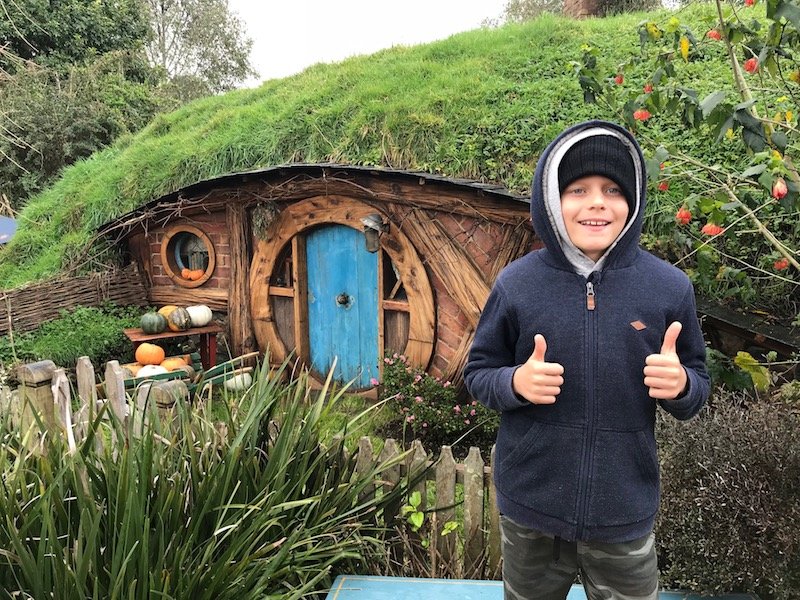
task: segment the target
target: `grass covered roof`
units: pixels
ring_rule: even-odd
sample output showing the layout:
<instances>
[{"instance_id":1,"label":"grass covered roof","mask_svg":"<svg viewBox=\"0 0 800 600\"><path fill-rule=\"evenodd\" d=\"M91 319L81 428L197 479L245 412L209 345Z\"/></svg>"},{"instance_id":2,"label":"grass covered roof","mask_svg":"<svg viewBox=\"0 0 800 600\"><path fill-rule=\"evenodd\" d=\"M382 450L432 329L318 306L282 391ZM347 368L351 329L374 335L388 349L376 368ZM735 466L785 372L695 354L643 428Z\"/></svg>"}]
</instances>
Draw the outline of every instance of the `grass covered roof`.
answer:
<instances>
[{"instance_id":1,"label":"grass covered roof","mask_svg":"<svg viewBox=\"0 0 800 600\"><path fill-rule=\"evenodd\" d=\"M197 181L225 174L296 162L329 162L420 170L501 185L515 192L527 194L538 154L550 140L569 124L591 117L615 118L598 105L586 105L570 60L579 60L585 42L600 48L609 65L620 64L639 52L637 25L646 18L664 23L673 13L662 11L579 21L548 15L527 23L467 32L430 44L395 48L329 65L316 65L293 77L267 81L258 88L237 91L196 101L174 112L156 117L145 129L68 168L54 185L31 200L19 216L19 231L0 255L0 288L8 288L50 276L83 263L99 226L148 202ZM712 16L711 7L700 5L680 15L703 32L701 23ZM697 68L697 77L707 77L725 67L721 53ZM636 77L625 75L634 86Z\"/></svg>"}]
</instances>

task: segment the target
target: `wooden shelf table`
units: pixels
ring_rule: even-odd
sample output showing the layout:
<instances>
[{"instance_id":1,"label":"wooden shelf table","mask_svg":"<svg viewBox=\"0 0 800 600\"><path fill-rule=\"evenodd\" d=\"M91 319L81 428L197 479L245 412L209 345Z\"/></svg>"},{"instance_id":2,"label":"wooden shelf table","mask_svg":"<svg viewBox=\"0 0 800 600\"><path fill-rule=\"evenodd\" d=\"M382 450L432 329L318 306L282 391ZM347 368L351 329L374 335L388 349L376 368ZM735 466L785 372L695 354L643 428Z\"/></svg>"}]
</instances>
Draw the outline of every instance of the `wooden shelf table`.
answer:
<instances>
[{"instance_id":1,"label":"wooden shelf table","mask_svg":"<svg viewBox=\"0 0 800 600\"><path fill-rule=\"evenodd\" d=\"M160 340L182 337L188 337L194 335L199 335L199 348L201 360L204 369L207 370L216 365L217 343L217 334L222 332L223 328L216 323L212 323L203 327L198 327L180 331L175 331L167 330L161 333L153 334L144 333L141 328L131 328L123 329L123 332L126 336L133 344L135 351L141 343L148 342L156 342Z\"/></svg>"}]
</instances>

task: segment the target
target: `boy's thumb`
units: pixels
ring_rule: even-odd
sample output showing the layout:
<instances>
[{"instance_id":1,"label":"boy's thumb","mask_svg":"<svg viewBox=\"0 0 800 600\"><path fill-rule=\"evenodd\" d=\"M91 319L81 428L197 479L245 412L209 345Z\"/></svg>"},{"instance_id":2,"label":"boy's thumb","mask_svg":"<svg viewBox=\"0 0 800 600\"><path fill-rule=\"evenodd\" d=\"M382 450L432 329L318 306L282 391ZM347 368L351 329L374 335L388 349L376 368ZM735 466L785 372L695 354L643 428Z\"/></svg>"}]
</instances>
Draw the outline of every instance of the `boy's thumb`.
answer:
<instances>
[{"instance_id":1,"label":"boy's thumb","mask_svg":"<svg viewBox=\"0 0 800 600\"><path fill-rule=\"evenodd\" d=\"M534 341L533 352L530 359L540 362L545 362L545 355L547 347L546 341L543 335L539 334L535 334Z\"/></svg>"},{"instance_id":2,"label":"boy's thumb","mask_svg":"<svg viewBox=\"0 0 800 600\"><path fill-rule=\"evenodd\" d=\"M670 324L670 325L665 333L661 349L661 354L677 354L676 346L678 337L682 329L682 324L677 321Z\"/></svg>"}]
</instances>

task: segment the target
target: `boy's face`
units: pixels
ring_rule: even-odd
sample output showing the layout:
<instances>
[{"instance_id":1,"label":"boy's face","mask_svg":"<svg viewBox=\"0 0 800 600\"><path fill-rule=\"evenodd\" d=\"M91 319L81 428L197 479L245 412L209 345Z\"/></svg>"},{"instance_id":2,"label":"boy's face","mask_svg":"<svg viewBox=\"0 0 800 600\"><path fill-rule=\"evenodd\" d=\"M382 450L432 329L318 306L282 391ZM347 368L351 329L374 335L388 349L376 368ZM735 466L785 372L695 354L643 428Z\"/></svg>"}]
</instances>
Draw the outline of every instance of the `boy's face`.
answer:
<instances>
[{"instance_id":1,"label":"boy's face","mask_svg":"<svg viewBox=\"0 0 800 600\"><path fill-rule=\"evenodd\" d=\"M561 195L561 209L568 236L574 245L595 262L603 255L605 251L617 238L625 226L629 211L627 200L618 185L609 178L598 175L592 175L575 180L566 187Z\"/></svg>"}]
</instances>

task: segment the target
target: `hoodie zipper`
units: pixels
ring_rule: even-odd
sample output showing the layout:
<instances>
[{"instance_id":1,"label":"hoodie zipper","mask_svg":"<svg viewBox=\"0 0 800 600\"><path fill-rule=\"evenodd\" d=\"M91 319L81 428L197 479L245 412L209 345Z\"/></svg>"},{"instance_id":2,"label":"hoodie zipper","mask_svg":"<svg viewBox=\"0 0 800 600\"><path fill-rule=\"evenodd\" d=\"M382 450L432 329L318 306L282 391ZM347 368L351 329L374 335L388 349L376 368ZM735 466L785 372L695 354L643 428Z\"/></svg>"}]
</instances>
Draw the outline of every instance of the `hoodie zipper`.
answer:
<instances>
[{"instance_id":1,"label":"hoodie zipper","mask_svg":"<svg viewBox=\"0 0 800 600\"><path fill-rule=\"evenodd\" d=\"M579 540L584 537L585 522L588 511L591 467L596 436L595 425L596 404L594 395L596 332L596 319L595 315L596 303L595 283L600 283L593 280L598 277L596 273L591 273L586 282L586 315L587 347L585 371L587 431L581 464L579 506L577 528Z\"/></svg>"}]
</instances>

